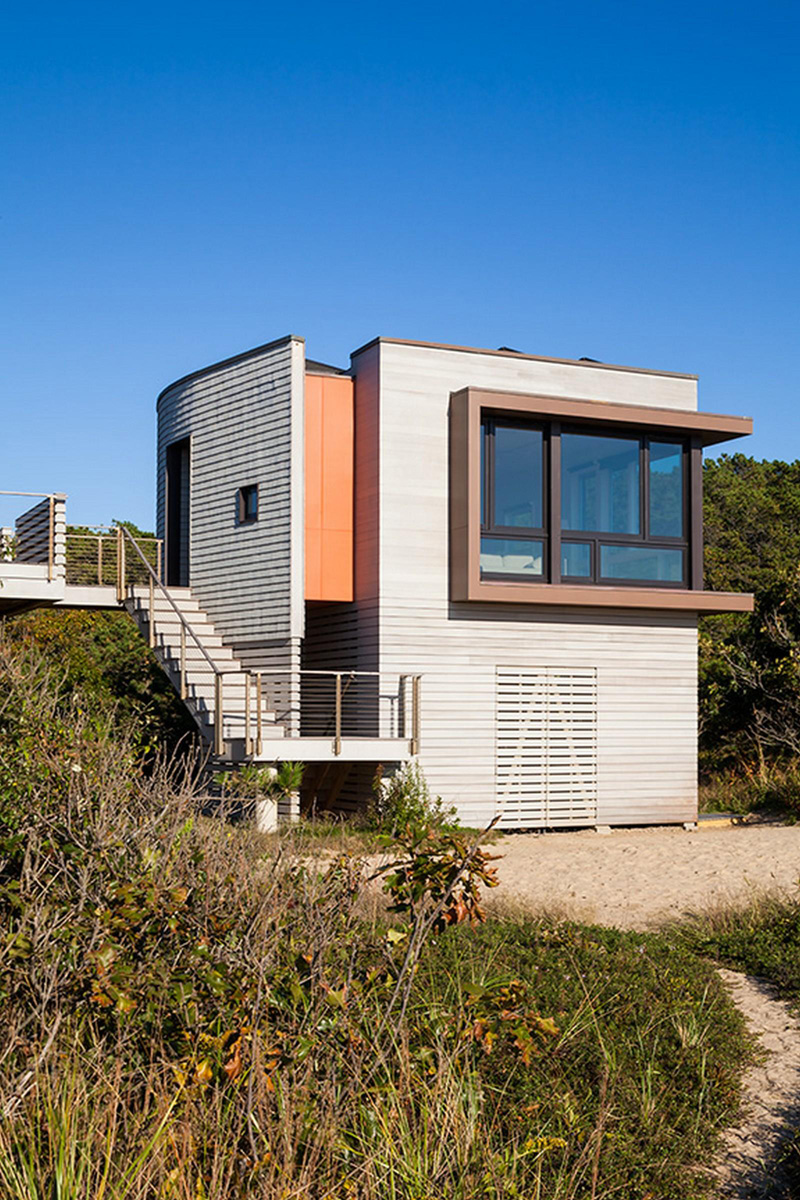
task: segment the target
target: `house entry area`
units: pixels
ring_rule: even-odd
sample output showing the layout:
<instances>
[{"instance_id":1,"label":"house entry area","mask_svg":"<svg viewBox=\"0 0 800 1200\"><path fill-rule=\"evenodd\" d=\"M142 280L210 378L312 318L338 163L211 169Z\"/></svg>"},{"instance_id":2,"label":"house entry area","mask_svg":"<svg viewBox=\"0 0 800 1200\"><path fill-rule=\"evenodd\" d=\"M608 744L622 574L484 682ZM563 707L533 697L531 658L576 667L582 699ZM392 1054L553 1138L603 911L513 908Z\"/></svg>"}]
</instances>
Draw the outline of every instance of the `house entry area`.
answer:
<instances>
[{"instance_id":1,"label":"house entry area","mask_svg":"<svg viewBox=\"0 0 800 1200\"><path fill-rule=\"evenodd\" d=\"M496 667L496 789L500 828L515 829L593 825L597 820L597 673L595 668L528 668Z\"/></svg>"},{"instance_id":2,"label":"house entry area","mask_svg":"<svg viewBox=\"0 0 800 1200\"><path fill-rule=\"evenodd\" d=\"M189 532L190 510L190 438L185 438L168 446L166 450L166 582L168 586L189 587Z\"/></svg>"}]
</instances>

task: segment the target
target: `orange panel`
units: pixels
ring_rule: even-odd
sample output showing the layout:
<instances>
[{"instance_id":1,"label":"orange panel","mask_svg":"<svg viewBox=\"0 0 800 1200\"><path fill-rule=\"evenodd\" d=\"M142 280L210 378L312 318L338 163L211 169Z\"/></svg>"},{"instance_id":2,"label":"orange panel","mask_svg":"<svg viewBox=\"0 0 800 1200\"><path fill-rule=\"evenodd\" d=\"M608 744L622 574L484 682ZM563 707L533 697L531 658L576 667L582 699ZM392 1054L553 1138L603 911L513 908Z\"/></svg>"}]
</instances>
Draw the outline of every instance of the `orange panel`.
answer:
<instances>
[{"instance_id":1,"label":"orange panel","mask_svg":"<svg viewBox=\"0 0 800 1200\"><path fill-rule=\"evenodd\" d=\"M353 597L353 383L349 377L306 375L305 432L305 594L306 600L350 601Z\"/></svg>"}]
</instances>

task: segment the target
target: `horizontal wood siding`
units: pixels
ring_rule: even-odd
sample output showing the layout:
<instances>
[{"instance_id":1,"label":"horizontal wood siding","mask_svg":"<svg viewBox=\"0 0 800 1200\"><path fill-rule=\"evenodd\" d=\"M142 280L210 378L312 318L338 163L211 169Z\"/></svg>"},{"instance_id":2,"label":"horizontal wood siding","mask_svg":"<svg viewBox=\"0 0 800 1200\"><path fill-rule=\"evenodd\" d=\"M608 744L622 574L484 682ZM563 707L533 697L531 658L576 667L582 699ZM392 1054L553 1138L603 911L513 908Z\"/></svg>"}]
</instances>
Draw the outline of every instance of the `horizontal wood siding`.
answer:
<instances>
[{"instance_id":1,"label":"horizontal wood siding","mask_svg":"<svg viewBox=\"0 0 800 1200\"><path fill-rule=\"evenodd\" d=\"M212 367L167 390L160 399L158 421L158 528L164 536L164 480L166 447L179 439L191 437L191 489L189 555L189 581L192 591L228 644L250 647L249 659L264 666L278 659L281 665L295 661L303 631L303 405L304 345L301 339L286 338L243 360ZM259 519L251 524L239 524L237 490L252 483L258 486Z\"/></svg>"},{"instance_id":2,"label":"horizontal wood siding","mask_svg":"<svg viewBox=\"0 0 800 1200\"><path fill-rule=\"evenodd\" d=\"M688 409L696 409L696 384L694 380L580 367L384 343L380 344L379 637L381 671L422 671L421 762L433 791L458 807L463 820L480 825L496 813L496 675L498 666L590 668L597 672L597 821L610 824L690 820L696 815L696 619L695 614L450 603L448 585L448 405L451 391L471 386Z\"/></svg>"}]
</instances>

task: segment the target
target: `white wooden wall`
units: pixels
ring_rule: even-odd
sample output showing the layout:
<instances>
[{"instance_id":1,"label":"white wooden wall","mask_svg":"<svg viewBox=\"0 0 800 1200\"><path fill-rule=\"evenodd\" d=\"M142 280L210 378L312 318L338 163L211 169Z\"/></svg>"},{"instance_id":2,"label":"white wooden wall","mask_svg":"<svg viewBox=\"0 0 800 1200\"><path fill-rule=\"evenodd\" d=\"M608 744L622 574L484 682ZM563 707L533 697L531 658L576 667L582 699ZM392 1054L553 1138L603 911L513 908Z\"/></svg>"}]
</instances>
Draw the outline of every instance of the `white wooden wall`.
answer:
<instances>
[{"instance_id":1,"label":"white wooden wall","mask_svg":"<svg viewBox=\"0 0 800 1200\"><path fill-rule=\"evenodd\" d=\"M175 383L162 394L158 408L158 524L160 537L164 531L164 474L166 446L180 438L191 437L190 587L227 642L234 647L241 660L251 667L298 666L300 641L304 630L303 562L304 340L289 337ZM238 488L255 482L259 488L259 521L240 527L237 516Z\"/></svg>"},{"instance_id":2,"label":"white wooden wall","mask_svg":"<svg viewBox=\"0 0 800 1200\"><path fill-rule=\"evenodd\" d=\"M378 395L371 400L377 426L378 505L356 504L356 543L366 546L378 520L377 575L356 597L364 614L377 605L381 671L423 671L421 762L433 790L459 809L463 819L477 825L495 815L495 712L497 667L593 667L597 670L598 822L613 824L689 820L696 814L696 623L695 615L450 603L448 593L448 409L450 392L469 386L686 409L697 407L696 380L383 342L354 357L357 398L362 377L371 396L378 380Z\"/></svg>"}]
</instances>

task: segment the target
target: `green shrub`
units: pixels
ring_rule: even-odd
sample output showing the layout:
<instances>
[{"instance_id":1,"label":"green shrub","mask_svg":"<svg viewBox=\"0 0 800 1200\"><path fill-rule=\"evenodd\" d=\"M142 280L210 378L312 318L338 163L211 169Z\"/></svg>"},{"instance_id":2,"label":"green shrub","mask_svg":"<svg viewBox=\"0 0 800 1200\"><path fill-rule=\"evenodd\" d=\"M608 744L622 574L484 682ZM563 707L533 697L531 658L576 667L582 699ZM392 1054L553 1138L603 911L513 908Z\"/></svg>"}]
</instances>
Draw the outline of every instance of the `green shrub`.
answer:
<instances>
[{"instance_id":1,"label":"green shrub","mask_svg":"<svg viewBox=\"0 0 800 1200\"><path fill-rule=\"evenodd\" d=\"M369 815L372 824L384 832L394 834L409 827L456 828L458 824L456 808L444 806L441 798L432 796L420 764L415 760L404 764L395 772L387 777L380 768L373 782L373 795Z\"/></svg>"}]
</instances>

